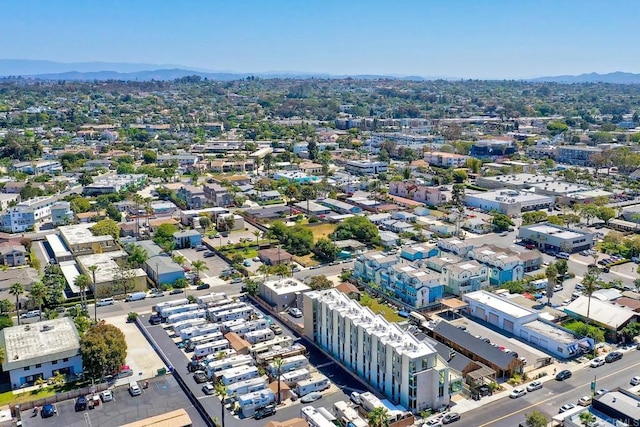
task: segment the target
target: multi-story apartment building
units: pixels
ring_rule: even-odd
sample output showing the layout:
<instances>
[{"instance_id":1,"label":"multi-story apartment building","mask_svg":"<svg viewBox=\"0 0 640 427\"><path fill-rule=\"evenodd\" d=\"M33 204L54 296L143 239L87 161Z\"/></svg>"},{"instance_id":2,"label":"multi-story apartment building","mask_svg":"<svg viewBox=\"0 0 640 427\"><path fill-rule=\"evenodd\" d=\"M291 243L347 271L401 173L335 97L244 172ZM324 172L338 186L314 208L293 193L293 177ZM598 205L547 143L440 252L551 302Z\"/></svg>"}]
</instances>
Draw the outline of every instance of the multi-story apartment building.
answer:
<instances>
[{"instance_id":1,"label":"multi-story apartment building","mask_svg":"<svg viewBox=\"0 0 640 427\"><path fill-rule=\"evenodd\" d=\"M37 223L42 222L51 217L51 208L57 201L57 197L53 196L35 197L34 198L21 202L14 206L7 209L0 217L3 231L13 233L23 232L33 228Z\"/></svg>"},{"instance_id":2,"label":"multi-story apartment building","mask_svg":"<svg viewBox=\"0 0 640 427\"><path fill-rule=\"evenodd\" d=\"M391 181L389 184L389 194L406 198L420 202L430 206L436 206L447 202L447 192L445 187L436 187L416 184L415 182L409 181Z\"/></svg>"},{"instance_id":3,"label":"multi-story apartment building","mask_svg":"<svg viewBox=\"0 0 640 427\"><path fill-rule=\"evenodd\" d=\"M216 183L212 183L210 184L206 184L203 186L203 190L206 200L214 206L225 207L230 205L233 203L233 199L232 195L228 192L226 188Z\"/></svg>"},{"instance_id":4,"label":"multi-story apartment building","mask_svg":"<svg viewBox=\"0 0 640 427\"><path fill-rule=\"evenodd\" d=\"M162 165L169 164L176 164L181 167L191 167L195 166L199 159L198 155L186 154L179 154L175 155L157 155L157 163Z\"/></svg>"},{"instance_id":5,"label":"multi-story apartment building","mask_svg":"<svg viewBox=\"0 0 640 427\"><path fill-rule=\"evenodd\" d=\"M57 161L45 160L33 162L26 161L24 162L18 162L13 164L13 168L17 171L33 175L37 175L45 173L49 173L62 172L63 170L61 163Z\"/></svg>"},{"instance_id":6,"label":"multi-story apartment building","mask_svg":"<svg viewBox=\"0 0 640 427\"><path fill-rule=\"evenodd\" d=\"M176 192L176 197L181 200L185 203L188 209L200 209L204 207L206 200L206 196L205 192L202 188L191 185L184 185Z\"/></svg>"},{"instance_id":7,"label":"multi-story apartment building","mask_svg":"<svg viewBox=\"0 0 640 427\"><path fill-rule=\"evenodd\" d=\"M584 166L588 166L592 165L590 158L592 155L600 153L604 150L600 149L602 148L583 145L565 145L556 147L556 161L566 164Z\"/></svg>"},{"instance_id":8,"label":"multi-story apartment building","mask_svg":"<svg viewBox=\"0 0 640 427\"><path fill-rule=\"evenodd\" d=\"M354 269L354 277L366 283L372 282L376 283L376 275L378 270L392 266L398 262L398 257L394 255L385 255L379 252L363 254L355 260Z\"/></svg>"},{"instance_id":9,"label":"multi-story apartment building","mask_svg":"<svg viewBox=\"0 0 640 427\"><path fill-rule=\"evenodd\" d=\"M428 342L418 340L415 336L392 323L334 289L303 293L304 330L307 337L315 342L341 364L378 390L392 402L400 405L414 413L418 413L429 408L438 408L449 403L451 395L457 393L461 388L462 377L450 368L447 363Z\"/></svg>"},{"instance_id":10,"label":"multi-story apartment building","mask_svg":"<svg viewBox=\"0 0 640 427\"><path fill-rule=\"evenodd\" d=\"M490 285L499 285L508 281L520 280L524 277L525 267L524 261L519 257L518 253L512 251L506 248L502 248L491 245L484 245L473 249L468 254L469 257L485 265L489 268L488 276Z\"/></svg>"},{"instance_id":11,"label":"multi-story apartment building","mask_svg":"<svg viewBox=\"0 0 640 427\"><path fill-rule=\"evenodd\" d=\"M488 276L488 267L475 260L467 260L454 264L447 264L442 267L441 276L441 283L445 288L446 291L456 295L460 295L485 288L489 285Z\"/></svg>"},{"instance_id":12,"label":"multi-story apartment building","mask_svg":"<svg viewBox=\"0 0 640 427\"><path fill-rule=\"evenodd\" d=\"M93 183L84 187L83 192L86 195L95 195L115 193L132 189L141 186L146 181L147 176L143 174L129 174L125 175L114 175L95 180Z\"/></svg>"},{"instance_id":13,"label":"multi-story apartment building","mask_svg":"<svg viewBox=\"0 0 640 427\"><path fill-rule=\"evenodd\" d=\"M346 161L345 164L345 169L346 171L360 175L368 175L381 173L387 171L388 166L388 162L376 161L375 162L369 161Z\"/></svg>"},{"instance_id":14,"label":"multi-story apartment building","mask_svg":"<svg viewBox=\"0 0 640 427\"><path fill-rule=\"evenodd\" d=\"M52 222L53 226L67 225L71 223L74 217L74 213L71 209L70 203L66 201L59 201L54 203L51 207L51 212Z\"/></svg>"},{"instance_id":15,"label":"multi-story apartment building","mask_svg":"<svg viewBox=\"0 0 640 427\"><path fill-rule=\"evenodd\" d=\"M464 155L442 152L432 151L434 152L424 152L424 160L432 165L443 167L464 167L466 162L469 157Z\"/></svg>"}]
</instances>

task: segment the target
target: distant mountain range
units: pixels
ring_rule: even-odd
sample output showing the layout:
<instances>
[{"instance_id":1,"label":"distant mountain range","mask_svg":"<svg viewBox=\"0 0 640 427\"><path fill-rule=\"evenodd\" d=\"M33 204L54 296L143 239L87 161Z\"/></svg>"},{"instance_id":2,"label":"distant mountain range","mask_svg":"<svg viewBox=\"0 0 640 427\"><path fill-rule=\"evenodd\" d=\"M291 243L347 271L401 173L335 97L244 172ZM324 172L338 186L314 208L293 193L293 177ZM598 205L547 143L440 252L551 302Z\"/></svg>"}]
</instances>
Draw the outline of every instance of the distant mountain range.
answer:
<instances>
[{"instance_id":1,"label":"distant mountain range","mask_svg":"<svg viewBox=\"0 0 640 427\"><path fill-rule=\"evenodd\" d=\"M227 81L241 79L251 76L256 76L262 78L280 78L303 79L312 78L335 79L349 78L365 80L382 79L392 79L418 81L439 79L448 80L459 80L458 78L385 75L336 75L324 73L317 73L282 71L258 73L241 73L226 71L215 71L172 64L122 63L96 62L67 63L39 60L0 59L0 77L18 76L44 80L73 80L77 81L106 80L125 80L138 81L161 80L172 80L183 77L195 75L212 80ZM605 74L592 73L577 75L549 76L523 80L535 82L579 83L594 83L599 82L617 84L640 84L640 74L621 72L613 72Z\"/></svg>"}]
</instances>

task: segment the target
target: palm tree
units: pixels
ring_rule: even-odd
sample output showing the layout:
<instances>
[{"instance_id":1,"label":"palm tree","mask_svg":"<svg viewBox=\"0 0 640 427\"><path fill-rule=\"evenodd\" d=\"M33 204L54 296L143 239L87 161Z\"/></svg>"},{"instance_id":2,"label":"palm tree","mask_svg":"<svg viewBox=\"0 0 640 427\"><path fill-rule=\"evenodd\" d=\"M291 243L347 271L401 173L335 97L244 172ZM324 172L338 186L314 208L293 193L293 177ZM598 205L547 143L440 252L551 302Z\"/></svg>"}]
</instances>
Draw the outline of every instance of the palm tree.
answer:
<instances>
[{"instance_id":1,"label":"palm tree","mask_svg":"<svg viewBox=\"0 0 640 427\"><path fill-rule=\"evenodd\" d=\"M554 289L556 282L558 274L558 270L556 264L552 262L547 268L545 273L547 280L547 293L548 305L551 305L550 301L553 296Z\"/></svg>"},{"instance_id":2,"label":"palm tree","mask_svg":"<svg viewBox=\"0 0 640 427\"><path fill-rule=\"evenodd\" d=\"M262 264L257 270L258 273L263 273L265 276L265 281L268 280L270 271L270 266L266 265L267 264Z\"/></svg>"},{"instance_id":3,"label":"palm tree","mask_svg":"<svg viewBox=\"0 0 640 427\"><path fill-rule=\"evenodd\" d=\"M39 318L42 320L42 306L47 293L45 286L41 282L33 283L29 292L31 300L34 305L38 306L40 314Z\"/></svg>"},{"instance_id":4,"label":"palm tree","mask_svg":"<svg viewBox=\"0 0 640 427\"><path fill-rule=\"evenodd\" d=\"M390 427L390 421L388 412L386 408L381 406L382 407L377 407L369 413L368 420L368 425L371 427Z\"/></svg>"},{"instance_id":5,"label":"palm tree","mask_svg":"<svg viewBox=\"0 0 640 427\"><path fill-rule=\"evenodd\" d=\"M214 393L221 401L221 427L225 427L225 399L227 395L227 391L226 387L223 383L219 382L217 384L216 382L214 389Z\"/></svg>"},{"instance_id":6,"label":"palm tree","mask_svg":"<svg viewBox=\"0 0 640 427\"><path fill-rule=\"evenodd\" d=\"M75 286L76 286L80 289L80 293L82 309L86 309L87 305L86 298L86 289L90 287L91 279L85 274L81 274L76 277L74 282Z\"/></svg>"},{"instance_id":7,"label":"palm tree","mask_svg":"<svg viewBox=\"0 0 640 427\"><path fill-rule=\"evenodd\" d=\"M172 256L173 261L180 265L182 267L187 262L187 258L181 255L176 255Z\"/></svg>"},{"instance_id":8,"label":"palm tree","mask_svg":"<svg viewBox=\"0 0 640 427\"><path fill-rule=\"evenodd\" d=\"M283 359L280 357L278 357L273 360L273 365L276 371L277 381L278 381L277 386L277 404L279 405L281 402L281 383L282 367L284 363Z\"/></svg>"},{"instance_id":9,"label":"palm tree","mask_svg":"<svg viewBox=\"0 0 640 427\"><path fill-rule=\"evenodd\" d=\"M136 203L136 234L138 238L140 237L139 224L139 220L140 204L145 202L142 196L136 193L132 196L133 201Z\"/></svg>"},{"instance_id":10,"label":"palm tree","mask_svg":"<svg viewBox=\"0 0 640 427\"><path fill-rule=\"evenodd\" d=\"M100 268L96 265L92 265L88 267L88 269L92 274L93 287L94 301L94 319L97 324L97 290L96 275L96 271ZM143 250L145 254L146 256L146 251Z\"/></svg>"},{"instance_id":11,"label":"palm tree","mask_svg":"<svg viewBox=\"0 0 640 427\"><path fill-rule=\"evenodd\" d=\"M18 320L18 325L20 325L19 299L21 295L25 292L25 290L24 286L20 283L16 282L16 283L12 284L9 290L9 293L14 296L15 296L16 300L16 313Z\"/></svg>"},{"instance_id":12,"label":"palm tree","mask_svg":"<svg viewBox=\"0 0 640 427\"><path fill-rule=\"evenodd\" d=\"M146 250L139 246L133 244L128 246L129 251L128 262L139 269L145 262L148 258L148 254L147 254Z\"/></svg>"},{"instance_id":13,"label":"palm tree","mask_svg":"<svg viewBox=\"0 0 640 427\"><path fill-rule=\"evenodd\" d=\"M584 427L588 427L593 424L596 420L596 417L590 412L589 411L585 411L581 413L580 412L579 417L580 421Z\"/></svg>"},{"instance_id":14,"label":"palm tree","mask_svg":"<svg viewBox=\"0 0 640 427\"><path fill-rule=\"evenodd\" d=\"M259 250L259 238L261 237L262 233L260 230L255 230L253 233L253 234L256 238L256 245Z\"/></svg>"},{"instance_id":15,"label":"palm tree","mask_svg":"<svg viewBox=\"0 0 640 427\"><path fill-rule=\"evenodd\" d=\"M206 270L208 270L208 267L204 261L200 260L196 260L191 263L192 267L195 272L198 279L200 279L200 272Z\"/></svg>"},{"instance_id":16,"label":"palm tree","mask_svg":"<svg viewBox=\"0 0 640 427\"><path fill-rule=\"evenodd\" d=\"M587 318L587 323L590 323L590 306L592 294L594 293L597 288L597 280L598 280L597 276L589 272L583 279L582 283L584 287L584 292L588 298L588 303L586 316Z\"/></svg>"}]
</instances>

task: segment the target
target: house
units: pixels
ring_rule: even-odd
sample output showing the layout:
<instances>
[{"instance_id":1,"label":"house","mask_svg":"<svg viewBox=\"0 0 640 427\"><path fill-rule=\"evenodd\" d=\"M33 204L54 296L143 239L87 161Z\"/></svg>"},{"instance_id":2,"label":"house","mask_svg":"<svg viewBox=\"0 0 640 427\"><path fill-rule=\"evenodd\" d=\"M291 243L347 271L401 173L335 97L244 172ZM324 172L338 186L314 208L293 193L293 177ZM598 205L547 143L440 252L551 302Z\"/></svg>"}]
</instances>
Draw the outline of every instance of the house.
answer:
<instances>
[{"instance_id":1,"label":"house","mask_svg":"<svg viewBox=\"0 0 640 427\"><path fill-rule=\"evenodd\" d=\"M309 175L317 175L322 174L323 169L323 165L321 164L316 163L312 162L302 162L297 166L300 171Z\"/></svg>"},{"instance_id":2,"label":"house","mask_svg":"<svg viewBox=\"0 0 640 427\"><path fill-rule=\"evenodd\" d=\"M74 212L71 210L70 203L65 201L58 201L51 206L51 210L52 224L55 227L62 225L68 225L73 221L74 217Z\"/></svg>"},{"instance_id":3,"label":"house","mask_svg":"<svg viewBox=\"0 0 640 427\"><path fill-rule=\"evenodd\" d=\"M436 206L448 202L449 192L446 187L420 185L410 181L391 181L389 184L389 194L423 203L429 206Z\"/></svg>"},{"instance_id":4,"label":"house","mask_svg":"<svg viewBox=\"0 0 640 427\"><path fill-rule=\"evenodd\" d=\"M273 201L282 199L282 196L279 191L275 190L261 191L256 190L252 190L246 193L248 196L253 196L256 200L264 202L269 201Z\"/></svg>"},{"instance_id":5,"label":"house","mask_svg":"<svg viewBox=\"0 0 640 427\"><path fill-rule=\"evenodd\" d=\"M173 235L174 241L176 245L176 249L193 248L202 244L202 235L196 230L187 230L175 232Z\"/></svg>"},{"instance_id":6,"label":"house","mask_svg":"<svg viewBox=\"0 0 640 427\"><path fill-rule=\"evenodd\" d=\"M362 208L341 201L329 198L323 199L318 199L318 203L340 214L358 214L362 212Z\"/></svg>"},{"instance_id":7,"label":"house","mask_svg":"<svg viewBox=\"0 0 640 427\"><path fill-rule=\"evenodd\" d=\"M424 153L424 160L431 165L442 167L464 167L468 158L468 156L458 154L442 152L434 151L430 152L428 151Z\"/></svg>"},{"instance_id":8,"label":"house","mask_svg":"<svg viewBox=\"0 0 640 427\"><path fill-rule=\"evenodd\" d=\"M293 255L292 255L283 249L279 248L270 248L266 249L263 249L258 252L258 255L261 261L267 265L278 265L282 263L289 263L293 259Z\"/></svg>"},{"instance_id":9,"label":"house","mask_svg":"<svg viewBox=\"0 0 640 427\"><path fill-rule=\"evenodd\" d=\"M72 317L62 317L51 320L44 320L35 324L8 327L0 331L0 345L5 351L5 356L2 365L3 372L8 373L11 387L15 389L25 385L33 385L38 378L47 379L53 377L56 372L70 376L84 372L80 350L80 337Z\"/></svg>"},{"instance_id":10,"label":"house","mask_svg":"<svg viewBox=\"0 0 640 427\"><path fill-rule=\"evenodd\" d=\"M225 213L217 216L216 223L216 228L221 231L226 231L241 230L245 228L244 221L244 217L236 214L230 213Z\"/></svg>"},{"instance_id":11,"label":"house","mask_svg":"<svg viewBox=\"0 0 640 427\"><path fill-rule=\"evenodd\" d=\"M21 244L16 244L9 242L0 244L0 263L6 266L14 267L21 266L26 264L26 256L27 252L25 247Z\"/></svg>"},{"instance_id":12,"label":"house","mask_svg":"<svg viewBox=\"0 0 640 427\"><path fill-rule=\"evenodd\" d=\"M638 314L632 310L619 305L613 304L607 301L602 301L596 298L589 298L585 296L581 296L565 307L564 311L571 317L594 324L603 329L607 340L615 342L618 338L618 334L627 324L638 320ZM589 314L587 317L587 309Z\"/></svg>"},{"instance_id":13,"label":"house","mask_svg":"<svg viewBox=\"0 0 640 427\"><path fill-rule=\"evenodd\" d=\"M19 202L20 198L20 194L16 194L0 193L0 210L3 210L8 208L10 204L15 204Z\"/></svg>"},{"instance_id":14,"label":"house","mask_svg":"<svg viewBox=\"0 0 640 427\"><path fill-rule=\"evenodd\" d=\"M446 239L440 239L437 244L440 249L445 251L450 252L462 257L466 256L475 246L471 240L462 240L455 238L450 238Z\"/></svg>"},{"instance_id":15,"label":"house","mask_svg":"<svg viewBox=\"0 0 640 427\"><path fill-rule=\"evenodd\" d=\"M203 208L206 202L206 198L205 193L203 189L192 185L184 185L176 192L176 197L181 200L185 203L188 209L199 209Z\"/></svg>"},{"instance_id":16,"label":"house","mask_svg":"<svg viewBox=\"0 0 640 427\"><path fill-rule=\"evenodd\" d=\"M159 286L166 284L173 284L177 280L185 278L184 273L184 269L178 264L157 245L152 240L134 242L133 245L141 247L147 254L148 258L145 262L143 268L147 275Z\"/></svg>"},{"instance_id":17,"label":"house","mask_svg":"<svg viewBox=\"0 0 640 427\"><path fill-rule=\"evenodd\" d=\"M295 208L300 210L308 215L319 217L330 214L331 213L331 209L327 207L313 201L309 200L310 201L304 201L298 202L294 204Z\"/></svg>"},{"instance_id":18,"label":"house","mask_svg":"<svg viewBox=\"0 0 640 427\"><path fill-rule=\"evenodd\" d=\"M446 265L442 267L440 283L444 286L446 291L455 295L461 295L468 292L479 290L489 285L488 276L488 270L487 266L481 264L475 260L469 261L462 261L456 264Z\"/></svg>"},{"instance_id":19,"label":"house","mask_svg":"<svg viewBox=\"0 0 640 427\"><path fill-rule=\"evenodd\" d=\"M227 189L220 185L215 183L210 184L206 184L202 187L206 198L209 203L214 206L225 207L229 206L233 204L233 198L231 194L227 190Z\"/></svg>"},{"instance_id":20,"label":"house","mask_svg":"<svg viewBox=\"0 0 640 427\"><path fill-rule=\"evenodd\" d=\"M524 263L517 252L512 251L507 248L502 248L492 245L485 245L474 248L467 253L468 257L477 261L485 265L489 268L489 283L492 285L500 285L509 281L515 281L523 279L524 275Z\"/></svg>"},{"instance_id":21,"label":"house","mask_svg":"<svg viewBox=\"0 0 640 427\"><path fill-rule=\"evenodd\" d=\"M395 233L391 231L379 231L379 235L382 245L387 248L391 248L396 247L400 245L400 237Z\"/></svg>"}]
</instances>

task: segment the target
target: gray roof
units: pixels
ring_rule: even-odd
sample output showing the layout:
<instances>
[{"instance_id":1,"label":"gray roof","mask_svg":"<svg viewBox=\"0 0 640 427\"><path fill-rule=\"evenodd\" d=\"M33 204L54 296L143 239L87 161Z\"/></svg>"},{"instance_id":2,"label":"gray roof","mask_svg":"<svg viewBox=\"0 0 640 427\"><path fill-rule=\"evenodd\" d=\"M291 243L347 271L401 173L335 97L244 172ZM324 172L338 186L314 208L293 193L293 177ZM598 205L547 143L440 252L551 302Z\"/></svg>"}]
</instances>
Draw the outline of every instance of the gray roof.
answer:
<instances>
[{"instance_id":1,"label":"gray roof","mask_svg":"<svg viewBox=\"0 0 640 427\"><path fill-rule=\"evenodd\" d=\"M513 359L513 356L502 351L468 333L445 321L441 321L435 326L434 331L459 346L472 352L482 359L495 365L504 370L508 370Z\"/></svg>"},{"instance_id":2,"label":"gray roof","mask_svg":"<svg viewBox=\"0 0 640 427\"><path fill-rule=\"evenodd\" d=\"M183 268L173 260L170 256L166 255L158 255L150 258L145 262L148 266L151 269L159 274L163 274L177 272L184 272Z\"/></svg>"},{"instance_id":3,"label":"gray roof","mask_svg":"<svg viewBox=\"0 0 640 427\"><path fill-rule=\"evenodd\" d=\"M146 253L148 257L152 257L158 255L163 252L162 248L160 248L157 244L150 240L143 240L145 241L140 241L134 242L131 244L140 247L145 250Z\"/></svg>"},{"instance_id":4,"label":"gray roof","mask_svg":"<svg viewBox=\"0 0 640 427\"><path fill-rule=\"evenodd\" d=\"M173 235L174 238L189 237L194 236L198 236L201 234L196 230L190 229L192 230L187 230L175 232Z\"/></svg>"}]
</instances>

